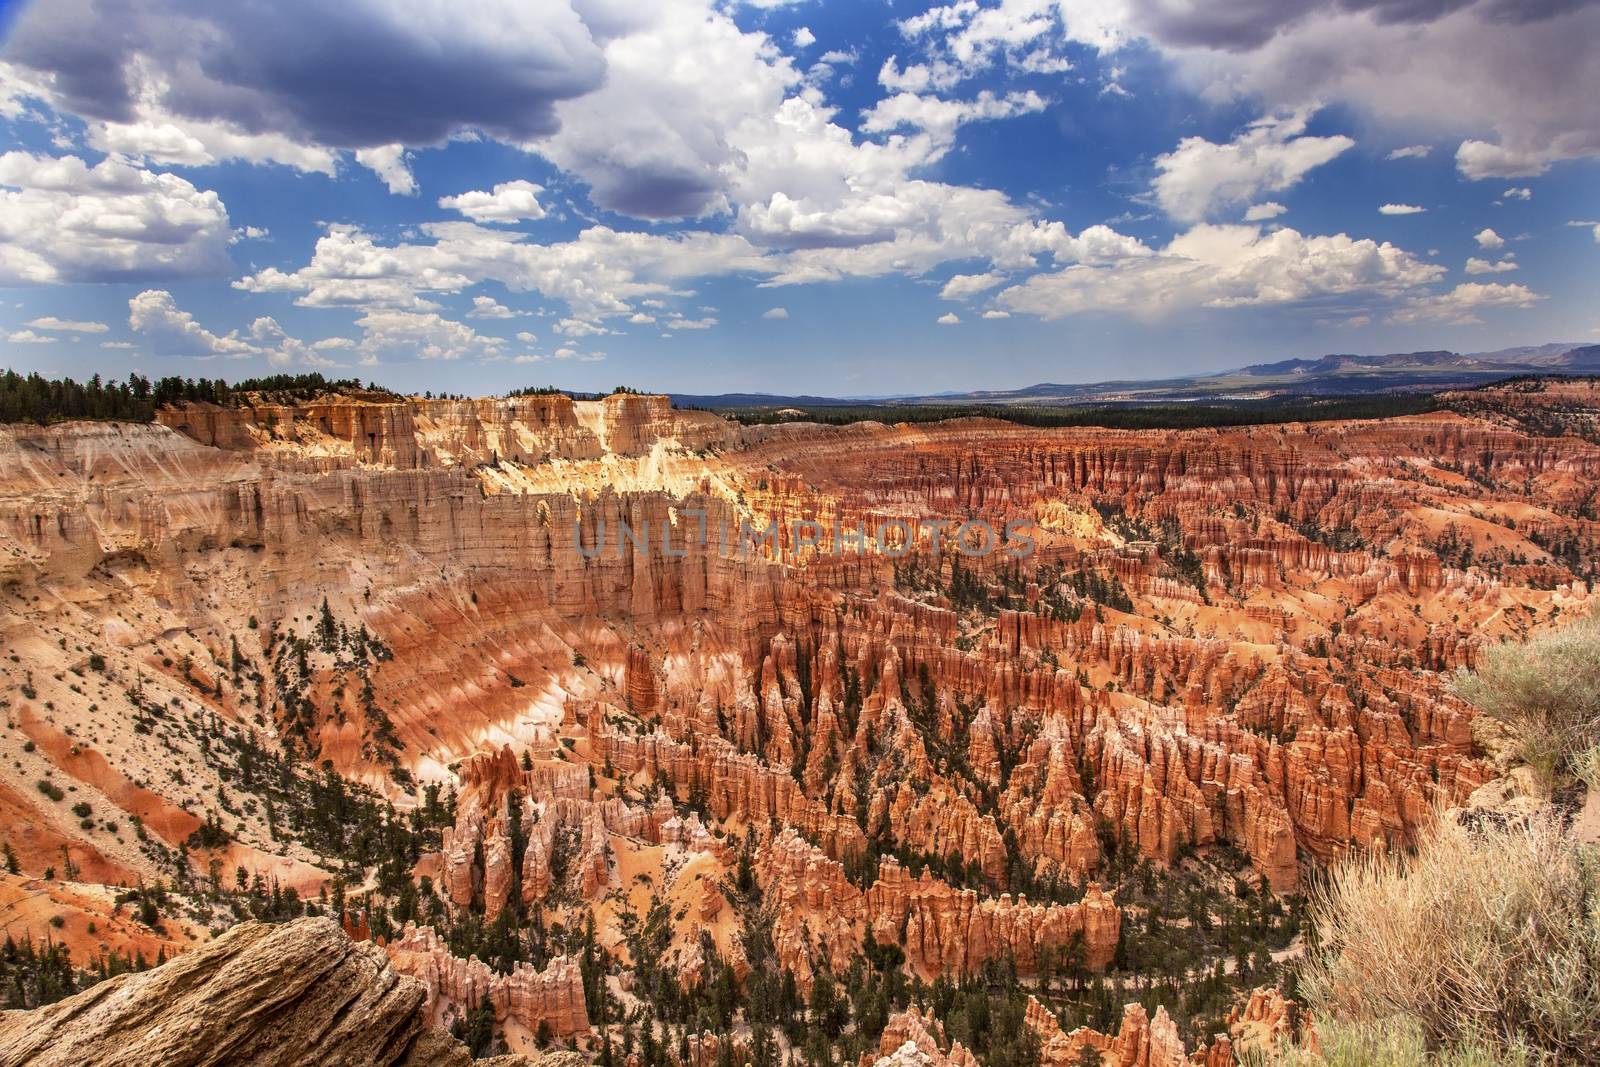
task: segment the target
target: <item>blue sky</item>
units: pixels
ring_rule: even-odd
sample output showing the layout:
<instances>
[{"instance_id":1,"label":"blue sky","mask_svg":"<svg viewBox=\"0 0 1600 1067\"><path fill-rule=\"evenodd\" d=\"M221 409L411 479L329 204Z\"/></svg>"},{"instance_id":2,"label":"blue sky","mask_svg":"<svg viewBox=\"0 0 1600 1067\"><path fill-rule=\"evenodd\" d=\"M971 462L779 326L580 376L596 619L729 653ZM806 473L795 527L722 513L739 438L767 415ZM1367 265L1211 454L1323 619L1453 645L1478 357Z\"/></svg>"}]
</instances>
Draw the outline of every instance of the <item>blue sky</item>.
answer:
<instances>
[{"instance_id":1,"label":"blue sky","mask_svg":"<svg viewBox=\"0 0 1600 1067\"><path fill-rule=\"evenodd\" d=\"M1197 0L958 0L953 4L592 0L210 4L194 0L6 4L0 58L0 364L43 372L241 377L311 368L409 389L485 393L521 386L886 394L1190 373L1288 357L1600 339L1600 44L1600 5L1588 2L1293 0L1258 6Z\"/></svg>"}]
</instances>

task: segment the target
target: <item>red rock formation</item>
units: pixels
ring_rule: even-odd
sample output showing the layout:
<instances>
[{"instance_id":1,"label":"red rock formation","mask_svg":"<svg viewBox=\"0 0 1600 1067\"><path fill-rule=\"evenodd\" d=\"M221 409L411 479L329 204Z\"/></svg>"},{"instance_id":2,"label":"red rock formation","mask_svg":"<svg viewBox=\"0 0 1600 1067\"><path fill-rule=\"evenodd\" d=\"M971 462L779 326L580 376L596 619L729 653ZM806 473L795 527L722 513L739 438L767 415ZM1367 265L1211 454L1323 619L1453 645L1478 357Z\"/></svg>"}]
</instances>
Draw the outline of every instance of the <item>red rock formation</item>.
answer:
<instances>
[{"instance_id":1,"label":"red rock formation","mask_svg":"<svg viewBox=\"0 0 1600 1067\"><path fill-rule=\"evenodd\" d=\"M925 975L973 973L990 959L1008 954L1023 976L1036 974L1041 949L1081 942L1086 966L1103 969L1115 952L1121 916L1112 899L1091 883L1081 904L1039 906L1006 894L986 900L971 890L958 890L926 874L913 880L894 858L883 858L873 884L863 892L845 878L843 867L789 829L761 849L755 869L774 916L773 938L780 957L807 985L813 968L807 946L815 945L831 968L842 973L868 931L881 944L900 944L912 968Z\"/></svg>"},{"instance_id":2,"label":"red rock formation","mask_svg":"<svg viewBox=\"0 0 1600 1067\"><path fill-rule=\"evenodd\" d=\"M914 1007L891 1016L882 1033L877 1058L863 1057L862 1067L955 1067L979 1067L976 1057L958 1041L947 1044L943 1031L938 1022Z\"/></svg>"},{"instance_id":3,"label":"red rock formation","mask_svg":"<svg viewBox=\"0 0 1600 1067\"><path fill-rule=\"evenodd\" d=\"M1593 598L1562 561L1600 559L1600 523L1583 517L1600 450L1579 438L1523 433L1520 410L1361 422L1192 431L1044 430L980 421L910 427L737 426L651 398L435 401L367 395L163 412L158 426L0 427L0 632L16 659L0 658L0 696L18 730L0 733L1 803L26 875L70 859L85 876L130 882L173 874L105 822L133 815L174 852L224 795L242 864L314 894L325 876L312 852L285 839L210 746L222 734L331 765L409 808L420 799L405 777L457 792L456 820L421 866L454 909L546 901L564 864L570 908L614 922L600 898L614 890L651 895L635 877L691 862L707 880L727 872L748 832L758 845L767 896L792 910L777 930L784 959L852 953L869 930L924 972L965 970L1003 950L1027 967L1037 947L1081 937L1102 958L1116 942L1117 906L1095 896L1070 909L1022 902L1023 883L1102 878L1109 847L1168 863L1190 848L1236 845L1274 889L1295 890L1301 869L1371 843L1408 844L1439 802L1460 801L1489 776L1444 673L1473 663L1482 645L1586 610ZM1031 558L963 561L958 589L951 542L918 535L915 567L835 544L909 515L1039 519ZM303 673L267 647L311 634L325 597L342 627L364 627L384 650L359 671L344 655L312 648ZM893 852L984 888L970 893L886 862L867 890L843 879L844 864ZM98 813L87 828L33 784L52 774ZM365 680L394 737L386 747L357 696ZM823 520L822 551L800 546L791 519ZM773 520L778 532L753 550L737 529ZM651 532L651 549L617 546L622 525ZM734 917L702 917L728 944ZM683 899L683 927L709 897Z\"/></svg>"},{"instance_id":4,"label":"red rock formation","mask_svg":"<svg viewBox=\"0 0 1600 1067\"><path fill-rule=\"evenodd\" d=\"M564 956L555 957L542 972L522 963L506 975L496 974L474 956L464 960L452 955L431 927L407 926L395 941L384 947L396 971L422 980L427 990L426 1010L436 1025L445 1025L478 1005L486 995L494 1005L497 1023L503 1027L510 1020L535 1033L542 1022L548 1024L551 1034L559 1038L587 1032L589 1027L581 972L576 961Z\"/></svg>"}]
</instances>

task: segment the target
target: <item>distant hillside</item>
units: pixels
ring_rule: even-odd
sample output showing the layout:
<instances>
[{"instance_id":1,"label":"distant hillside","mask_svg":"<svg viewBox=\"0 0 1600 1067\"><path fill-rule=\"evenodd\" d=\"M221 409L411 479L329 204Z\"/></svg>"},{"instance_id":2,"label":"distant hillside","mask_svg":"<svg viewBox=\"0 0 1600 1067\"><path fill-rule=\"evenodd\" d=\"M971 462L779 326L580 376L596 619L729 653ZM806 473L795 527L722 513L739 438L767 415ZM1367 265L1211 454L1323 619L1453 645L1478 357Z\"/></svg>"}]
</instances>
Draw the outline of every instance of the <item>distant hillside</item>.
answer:
<instances>
[{"instance_id":1,"label":"distant hillside","mask_svg":"<svg viewBox=\"0 0 1600 1067\"><path fill-rule=\"evenodd\" d=\"M1380 355L1334 354L1251 365L1218 373L1148 380L1119 380L1082 384L1041 383L1013 390L990 390L885 398L837 398L749 393L710 395L673 394L677 404L715 409L804 408L859 405L864 399L883 406L1052 405L1256 401L1288 396L1348 396L1394 392L1428 392L1469 387L1521 374L1600 374L1600 345L1552 343L1466 355L1442 350Z\"/></svg>"}]
</instances>

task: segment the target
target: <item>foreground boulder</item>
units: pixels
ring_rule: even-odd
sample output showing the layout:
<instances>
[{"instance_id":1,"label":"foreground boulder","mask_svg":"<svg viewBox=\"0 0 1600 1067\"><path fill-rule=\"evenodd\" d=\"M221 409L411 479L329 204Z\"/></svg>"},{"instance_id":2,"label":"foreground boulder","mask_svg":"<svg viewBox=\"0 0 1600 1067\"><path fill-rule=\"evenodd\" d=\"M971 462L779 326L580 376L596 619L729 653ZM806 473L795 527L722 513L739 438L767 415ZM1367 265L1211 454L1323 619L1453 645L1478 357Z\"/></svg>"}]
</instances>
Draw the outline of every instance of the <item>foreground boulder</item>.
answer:
<instances>
[{"instance_id":1,"label":"foreground boulder","mask_svg":"<svg viewBox=\"0 0 1600 1067\"><path fill-rule=\"evenodd\" d=\"M176 1067L234 1064L335 1067L465 1067L473 1062L464 1045L426 1023L424 984L395 972L380 948L353 941L329 918L307 918L284 924L243 923L213 942L147 972L117 976L66 1000L32 1011L0 1013L0 1066L62 1067L126 1065ZM519 1055L489 1061L501 1067L520 1067L534 1063Z\"/></svg>"}]
</instances>

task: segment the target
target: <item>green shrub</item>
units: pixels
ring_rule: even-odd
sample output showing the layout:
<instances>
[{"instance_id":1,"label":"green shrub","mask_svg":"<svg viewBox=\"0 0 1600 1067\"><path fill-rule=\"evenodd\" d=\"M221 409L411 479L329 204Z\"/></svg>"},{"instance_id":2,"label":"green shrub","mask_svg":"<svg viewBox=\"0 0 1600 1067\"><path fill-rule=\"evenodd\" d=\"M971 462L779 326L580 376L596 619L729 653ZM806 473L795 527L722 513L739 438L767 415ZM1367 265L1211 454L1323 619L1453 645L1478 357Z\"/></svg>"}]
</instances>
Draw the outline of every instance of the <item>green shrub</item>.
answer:
<instances>
[{"instance_id":1,"label":"green shrub","mask_svg":"<svg viewBox=\"0 0 1600 1067\"><path fill-rule=\"evenodd\" d=\"M1600 899L1600 855L1573 840L1559 815L1548 811L1518 820L1489 815L1443 818L1415 855L1369 852L1335 870L1313 896L1312 912L1319 943L1301 965L1301 989L1316 1014L1359 1032L1393 1030L1396 1020L1416 1029L1430 1049L1487 1049L1504 1058L1523 1054L1530 1058L1449 1062L1600 1063Z\"/></svg>"},{"instance_id":2,"label":"green shrub","mask_svg":"<svg viewBox=\"0 0 1600 1067\"><path fill-rule=\"evenodd\" d=\"M1460 672L1452 682L1456 693L1508 727L1515 739L1519 757L1547 780L1575 772L1577 757L1600 742L1600 617L1592 615L1561 630L1542 634L1520 644L1505 643L1487 650L1476 672Z\"/></svg>"},{"instance_id":3,"label":"green shrub","mask_svg":"<svg viewBox=\"0 0 1600 1067\"><path fill-rule=\"evenodd\" d=\"M1533 1067L1539 1061L1524 1051L1496 1053L1480 1045L1470 1043L1430 1052L1420 1027L1413 1019L1399 1018L1354 1025L1322 1016L1315 1021L1321 1055L1301 1049L1291 1049L1269 1058L1257 1052L1248 1052L1240 1058L1241 1067L1413 1067Z\"/></svg>"}]
</instances>

